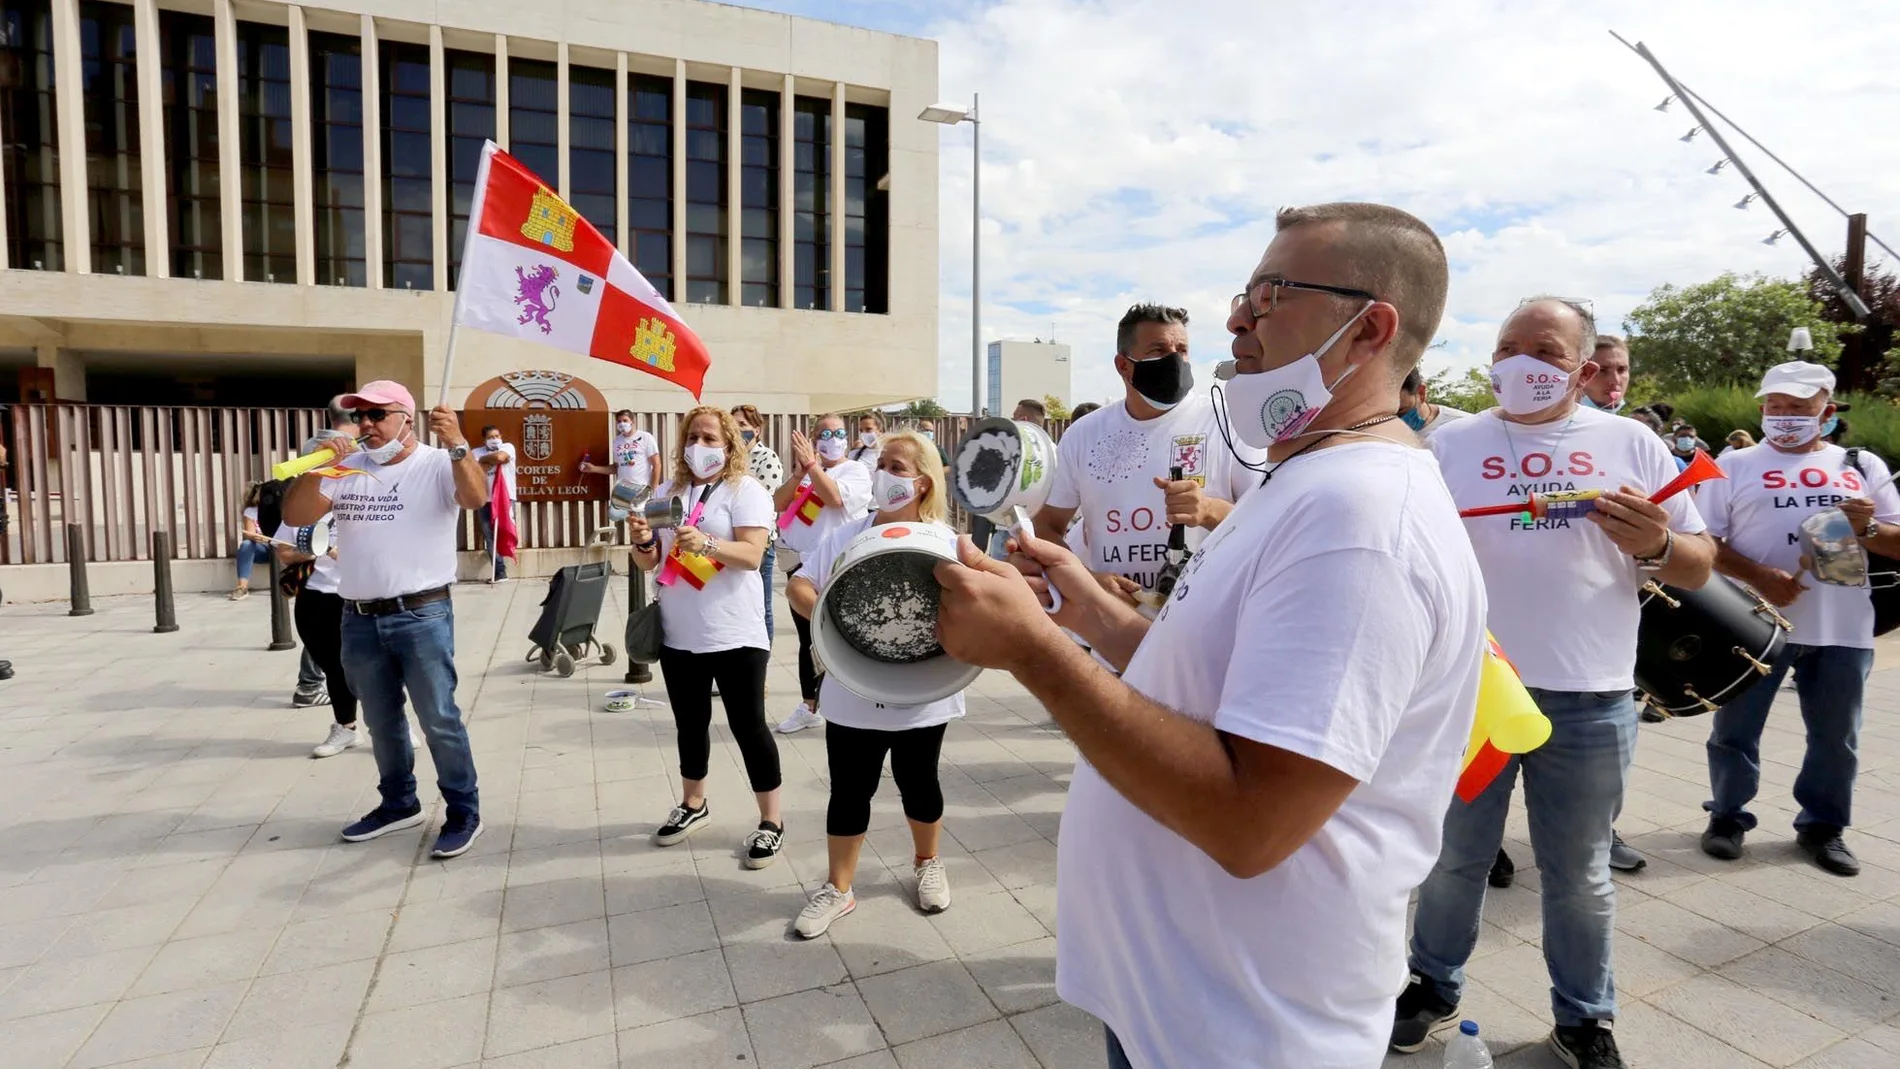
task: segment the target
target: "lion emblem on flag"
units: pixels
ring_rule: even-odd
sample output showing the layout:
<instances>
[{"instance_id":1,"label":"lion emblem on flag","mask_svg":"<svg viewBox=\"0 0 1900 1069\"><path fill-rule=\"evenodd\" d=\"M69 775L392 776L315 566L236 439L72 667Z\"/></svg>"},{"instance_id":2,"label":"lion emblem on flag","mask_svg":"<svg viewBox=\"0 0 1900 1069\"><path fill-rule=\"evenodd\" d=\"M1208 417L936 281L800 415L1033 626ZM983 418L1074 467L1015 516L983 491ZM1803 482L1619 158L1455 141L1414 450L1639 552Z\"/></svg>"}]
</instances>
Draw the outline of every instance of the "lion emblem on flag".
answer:
<instances>
[{"instance_id":1,"label":"lion emblem on flag","mask_svg":"<svg viewBox=\"0 0 1900 1069\"><path fill-rule=\"evenodd\" d=\"M551 265L540 264L528 268L516 267L517 287L514 303L523 309L516 322L525 325L532 322L538 325L544 334L550 334L553 327L547 318L555 309L560 291L556 281L559 277L559 271Z\"/></svg>"}]
</instances>

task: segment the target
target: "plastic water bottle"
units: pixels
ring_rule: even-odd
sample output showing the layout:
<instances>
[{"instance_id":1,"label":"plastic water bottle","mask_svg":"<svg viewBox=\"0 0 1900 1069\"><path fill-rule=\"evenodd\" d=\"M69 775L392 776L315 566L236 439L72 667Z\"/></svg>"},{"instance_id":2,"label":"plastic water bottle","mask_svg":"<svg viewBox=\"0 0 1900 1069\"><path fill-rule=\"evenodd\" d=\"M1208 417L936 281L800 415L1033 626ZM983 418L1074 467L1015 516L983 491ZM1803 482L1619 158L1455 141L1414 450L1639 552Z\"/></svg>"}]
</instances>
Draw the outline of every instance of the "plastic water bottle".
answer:
<instances>
[{"instance_id":1,"label":"plastic water bottle","mask_svg":"<svg viewBox=\"0 0 1900 1069\"><path fill-rule=\"evenodd\" d=\"M1461 1023L1459 1031L1447 1044L1443 1063L1444 1069L1492 1069L1494 1063L1490 1053L1480 1037L1478 1025L1474 1021L1466 1020Z\"/></svg>"}]
</instances>

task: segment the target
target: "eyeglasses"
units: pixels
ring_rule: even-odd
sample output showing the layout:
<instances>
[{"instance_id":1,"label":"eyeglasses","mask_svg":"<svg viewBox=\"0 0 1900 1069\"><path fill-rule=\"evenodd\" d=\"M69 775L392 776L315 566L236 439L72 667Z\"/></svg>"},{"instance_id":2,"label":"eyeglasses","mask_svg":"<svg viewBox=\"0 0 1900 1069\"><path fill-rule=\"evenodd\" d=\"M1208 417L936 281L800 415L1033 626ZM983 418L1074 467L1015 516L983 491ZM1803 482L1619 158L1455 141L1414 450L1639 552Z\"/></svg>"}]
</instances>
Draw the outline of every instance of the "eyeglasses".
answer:
<instances>
[{"instance_id":1,"label":"eyeglasses","mask_svg":"<svg viewBox=\"0 0 1900 1069\"><path fill-rule=\"evenodd\" d=\"M816 433L816 438L820 440L829 439L845 440L849 437L847 433L843 428L820 430Z\"/></svg>"},{"instance_id":2,"label":"eyeglasses","mask_svg":"<svg viewBox=\"0 0 1900 1069\"><path fill-rule=\"evenodd\" d=\"M1245 308L1251 317L1257 320L1266 317L1276 310L1283 290L1294 290L1316 292L1371 301L1379 299L1374 294L1360 289L1290 280L1279 276L1269 276L1255 281L1248 291L1235 295L1230 306L1230 314Z\"/></svg>"},{"instance_id":3,"label":"eyeglasses","mask_svg":"<svg viewBox=\"0 0 1900 1069\"><path fill-rule=\"evenodd\" d=\"M393 414L408 414L400 410L392 410L380 408L356 410L352 413L353 420L359 424L367 422L380 422Z\"/></svg>"}]
</instances>

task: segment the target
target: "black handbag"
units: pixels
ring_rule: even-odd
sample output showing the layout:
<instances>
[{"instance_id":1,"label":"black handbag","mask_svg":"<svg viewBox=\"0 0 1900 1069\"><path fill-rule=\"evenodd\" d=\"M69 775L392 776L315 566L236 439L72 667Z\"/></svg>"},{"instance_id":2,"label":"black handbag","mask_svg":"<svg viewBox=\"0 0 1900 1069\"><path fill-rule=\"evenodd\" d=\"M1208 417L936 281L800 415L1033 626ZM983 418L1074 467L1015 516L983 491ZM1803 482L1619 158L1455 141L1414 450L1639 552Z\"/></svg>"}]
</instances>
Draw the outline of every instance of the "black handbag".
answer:
<instances>
[{"instance_id":1,"label":"black handbag","mask_svg":"<svg viewBox=\"0 0 1900 1069\"><path fill-rule=\"evenodd\" d=\"M1881 636L1900 627L1900 560L1867 550L1870 595L1875 611L1874 635ZM1866 480L1867 473L1860 463L1861 447L1847 448L1847 460Z\"/></svg>"},{"instance_id":2,"label":"black handbag","mask_svg":"<svg viewBox=\"0 0 1900 1069\"><path fill-rule=\"evenodd\" d=\"M659 602L655 600L629 613L624 634L624 646L628 659L633 663L652 664L659 662L663 636Z\"/></svg>"}]
</instances>

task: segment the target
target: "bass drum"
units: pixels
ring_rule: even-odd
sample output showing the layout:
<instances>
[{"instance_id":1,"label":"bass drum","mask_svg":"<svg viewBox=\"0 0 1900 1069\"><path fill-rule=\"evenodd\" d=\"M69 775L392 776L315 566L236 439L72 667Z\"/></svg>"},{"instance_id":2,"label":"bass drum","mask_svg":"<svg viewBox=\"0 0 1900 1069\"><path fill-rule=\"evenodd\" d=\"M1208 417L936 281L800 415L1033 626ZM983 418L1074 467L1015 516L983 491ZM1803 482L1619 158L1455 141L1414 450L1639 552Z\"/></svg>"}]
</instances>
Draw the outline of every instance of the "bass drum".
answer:
<instances>
[{"instance_id":1,"label":"bass drum","mask_svg":"<svg viewBox=\"0 0 1900 1069\"><path fill-rule=\"evenodd\" d=\"M1635 679L1651 706L1670 716L1692 716L1716 710L1765 676L1786 643L1791 626L1773 606L1754 592L1718 574L1712 574L1702 590L1688 591L1651 582L1643 587Z\"/></svg>"}]
</instances>

